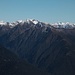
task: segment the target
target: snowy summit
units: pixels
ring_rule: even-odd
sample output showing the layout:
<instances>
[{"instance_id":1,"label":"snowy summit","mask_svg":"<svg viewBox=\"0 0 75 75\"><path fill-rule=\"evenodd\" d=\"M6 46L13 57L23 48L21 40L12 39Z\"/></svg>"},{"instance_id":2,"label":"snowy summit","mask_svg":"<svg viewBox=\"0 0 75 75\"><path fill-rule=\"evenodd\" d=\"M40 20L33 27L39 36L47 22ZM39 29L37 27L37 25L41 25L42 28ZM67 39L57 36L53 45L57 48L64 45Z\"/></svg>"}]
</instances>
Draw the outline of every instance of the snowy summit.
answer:
<instances>
[{"instance_id":1,"label":"snowy summit","mask_svg":"<svg viewBox=\"0 0 75 75\"><path fill-rule=\"evenodd\" d=\"M41 22L37 20L33 19L27 19L25 20L19 20L11 23L2 21L0 21L0 26L8 25L12 28L17 25L19 24L22 25L25 23L36 25L38 24L38 25L42 27L44 23L46 26L48 23ZM62 22L58 22L53 24L48 24L56 28L64 28L68 29L75 28L75 24L73 23L65 22L67 23Z\"/></svg>"}]
</instances>

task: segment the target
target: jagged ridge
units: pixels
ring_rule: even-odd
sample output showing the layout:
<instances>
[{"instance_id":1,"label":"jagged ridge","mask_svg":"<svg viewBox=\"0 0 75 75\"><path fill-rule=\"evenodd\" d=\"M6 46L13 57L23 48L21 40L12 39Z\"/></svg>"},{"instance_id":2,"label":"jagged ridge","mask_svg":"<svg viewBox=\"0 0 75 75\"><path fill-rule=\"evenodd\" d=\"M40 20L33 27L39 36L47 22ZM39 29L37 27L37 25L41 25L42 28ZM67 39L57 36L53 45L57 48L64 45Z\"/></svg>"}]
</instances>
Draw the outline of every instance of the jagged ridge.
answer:
<instances>
[{"instance_id":1,"label":"jagged ridge","mask_svg":"<svg viewBox=\"0 0 75 75\"><path fill-rule=\"evenodd\" d=\"M75 65L74 62L75 64L74 58L75 60L75 37L74 32L75 34L75 29L73 29L75 28L71 29L55 28L49 24L43 23L44 22L39 22L36 24L35 24L31 21L27 22L29 21L23 23L21 20L20 23L19 23L12 28L10 28L8 24L8 26L1 26L0 29L0 43L15 53L19 55L18 56L22 59L23 59L27 60L30 63L36 66L42 70L46 71L53 74L54 75L54 74L59 75L71 75L75 74L74 69L75 69Z\"/></svg>"}]
</instances>

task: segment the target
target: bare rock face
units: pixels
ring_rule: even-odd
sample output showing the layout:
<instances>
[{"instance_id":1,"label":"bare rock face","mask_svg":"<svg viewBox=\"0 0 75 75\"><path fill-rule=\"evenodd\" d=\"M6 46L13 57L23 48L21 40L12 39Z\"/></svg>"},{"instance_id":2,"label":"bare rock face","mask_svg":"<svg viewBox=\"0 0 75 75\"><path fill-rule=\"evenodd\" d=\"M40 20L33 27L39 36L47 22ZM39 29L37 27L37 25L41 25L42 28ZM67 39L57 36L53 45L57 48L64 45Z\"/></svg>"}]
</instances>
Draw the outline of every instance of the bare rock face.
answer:
<instances>
[{"instance_id":1,"label":"bare rock face","mask_svg":"<svg viewBox=\"0 0 75 75\"><path fill-rule=\"evenodd\" d=\"M75 75L75 71L74 73L75 67L75 37L74 33L75 35L75 30L74 28L70 29L56 28L52 26L49 24L45 24L45 23L33 20L29 20L29 21L17 23L18 24L13 27L11 29L9 25L8 28L4 27L5 28L6 28L4 31L2 25L0 28L0 44L5 45L3 46L10 50L14 53L18 55L20 59L23 59L37 67L42 70L52 74L55 75Z\"/></svg>"}]
</instances>

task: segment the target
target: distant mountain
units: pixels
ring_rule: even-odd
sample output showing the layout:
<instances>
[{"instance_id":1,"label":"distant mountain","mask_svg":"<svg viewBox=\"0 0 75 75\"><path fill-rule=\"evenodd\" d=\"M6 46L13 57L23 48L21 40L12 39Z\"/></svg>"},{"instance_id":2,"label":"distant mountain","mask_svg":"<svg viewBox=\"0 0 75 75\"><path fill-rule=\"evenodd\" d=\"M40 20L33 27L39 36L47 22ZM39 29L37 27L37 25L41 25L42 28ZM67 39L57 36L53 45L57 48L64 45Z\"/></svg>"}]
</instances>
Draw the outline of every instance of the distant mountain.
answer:
<instances>
[{"instance_id":1,"label":"distant mountain","mask_svg":"<svg viewBox=\"0 0 75 75\"><path fill-rule=\"evenodd\" d=\"M21 24L22 25L25 23L31 24L31 23L35 25L37 24L42 25L41 23L43 23L39 21L34 19L28 19L30 20L26 19L25 21L23 20L19 20L15 22L10 23L8 22L0 21L0 26L2 26L9 25L10 27L11 28L19 24L20 22ZM46 23L44 24L48 24L56 28L60 28L71 29L75 28L75 23L71 23L67 22L66 23L62 22L58 22L53 24Z\"/></svg>"},{"instance_id":2,"label":"distant mountain","mask_svg":"<svg viewBox=\"0 0 75 75\"><path fill-rule=\"evenodd\" d=\"M15 22L10 24L11 23L7 23L7 25L1 25L0 28L0 44L1 44L5 47L10 50L14 53L18 55L20 59L26 60L29 63L37 67L42 70L52 74L53 75L75 75L75 71L74 73L75 67L75 34L74 36L75 32L75 26L74 24L66 23L50 24L42 22L39 21L34 19L31 19L29 20L24 21L20 20Z\"/></svg>"}]
</instances>

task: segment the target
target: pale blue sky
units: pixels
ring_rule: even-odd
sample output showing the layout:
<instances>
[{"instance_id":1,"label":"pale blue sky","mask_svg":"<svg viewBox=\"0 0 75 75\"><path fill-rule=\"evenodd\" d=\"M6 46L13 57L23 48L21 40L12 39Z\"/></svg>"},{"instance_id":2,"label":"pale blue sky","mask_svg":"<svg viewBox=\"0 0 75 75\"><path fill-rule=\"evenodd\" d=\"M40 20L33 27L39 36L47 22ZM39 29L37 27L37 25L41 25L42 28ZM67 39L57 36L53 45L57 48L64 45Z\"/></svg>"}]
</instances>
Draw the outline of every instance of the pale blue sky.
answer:
<instances>
[{"instance_id":1,"label":"pale blue sky","mask_svg":"<svg viewBox=\"0 0 75 75\"><path fill-rule=\"evenodd\" d=\"M12 22L18 20L33 19L31 18L36 19L44 22L48 22L51 23L60 21L67 22L67 21L70 22L75 22L75 0L0 0L0 20L2 20Z\"/></svg>"}]
</instances>

